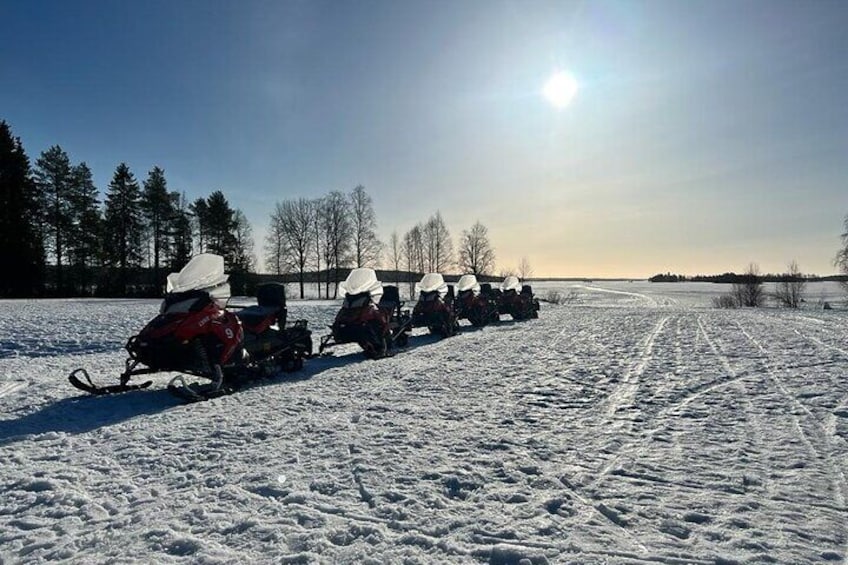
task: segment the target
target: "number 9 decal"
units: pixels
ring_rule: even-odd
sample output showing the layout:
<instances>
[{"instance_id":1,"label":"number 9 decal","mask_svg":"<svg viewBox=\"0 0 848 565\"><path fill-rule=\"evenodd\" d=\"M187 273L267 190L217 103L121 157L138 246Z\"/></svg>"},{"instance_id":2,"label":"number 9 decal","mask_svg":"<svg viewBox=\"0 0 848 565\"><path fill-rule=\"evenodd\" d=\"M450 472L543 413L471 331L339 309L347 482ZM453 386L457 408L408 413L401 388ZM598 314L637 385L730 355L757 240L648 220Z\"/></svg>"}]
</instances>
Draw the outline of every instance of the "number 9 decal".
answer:
<instances>
[{"instance_id":1,"label":"number 9 decal","mask_svg":"<svg viewBox=\"0 0 848 565\"><path fill-rule=\"evenodd\" d=\"M233 330L230 328L226 328L225 331L225 333L228 339L232 339L234 336Z\"/></svg>"}]
</instances>

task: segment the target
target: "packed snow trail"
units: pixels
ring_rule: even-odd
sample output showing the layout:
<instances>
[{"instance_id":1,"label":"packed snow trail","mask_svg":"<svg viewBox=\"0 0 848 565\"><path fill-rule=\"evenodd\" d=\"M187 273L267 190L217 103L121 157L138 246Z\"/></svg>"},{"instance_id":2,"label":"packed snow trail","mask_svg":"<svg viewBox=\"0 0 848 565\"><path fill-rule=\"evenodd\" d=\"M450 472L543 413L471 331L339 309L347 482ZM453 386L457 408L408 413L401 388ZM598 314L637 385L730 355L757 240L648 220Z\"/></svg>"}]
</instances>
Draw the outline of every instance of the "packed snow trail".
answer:
<instances>
[{"instance_id":1,"label":"packed snow trail","mask_svg":"<svg viewBox=\"0 0 848 565\"><path fill-rule=\"evenodd\" d=\"M311 360L302 374L266 381L231 396L184 407L164 391L165 375L151 389L114 397L82 397L64 381L66 373L82 364L98 375L116 375L124 360L120 352L80 354L83 342L60 354L65 332L41 327L39 341L54 344L52 356L37 351L0 359L0 434L0 561L11 563L48 561L168 563L394 562L589 563L844 562L846 555L848 436L848 318L845 311L714 310L675 295L671 301L653 293L646 302L622 285L616 293L588 290L568 306L544 305L539 320L503 323L442 340L416 332L407 351L388 359L366 362L355 346L341 347L336 357ZM156 303L132 300L117 321L112 303L84 332L93 336L110 333L119 325L137 327ZM329 320L336 305L291 303L292 316ZM79 300L50 304L55 315L82 318ZM30 304L17 315L27 317L41 306Z\"/></svg>"}]
</instances>

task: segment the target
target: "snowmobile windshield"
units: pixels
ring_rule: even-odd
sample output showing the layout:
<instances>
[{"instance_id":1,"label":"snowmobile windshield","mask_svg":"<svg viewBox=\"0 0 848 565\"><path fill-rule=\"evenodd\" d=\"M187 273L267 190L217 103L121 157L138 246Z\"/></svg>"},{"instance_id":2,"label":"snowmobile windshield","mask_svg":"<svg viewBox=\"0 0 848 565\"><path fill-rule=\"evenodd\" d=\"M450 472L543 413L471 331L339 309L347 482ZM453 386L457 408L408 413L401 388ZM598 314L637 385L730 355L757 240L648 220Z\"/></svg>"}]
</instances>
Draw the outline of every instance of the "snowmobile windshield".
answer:
<instances>
[{"instance_id":1,"label":"snowmobile windshield","mask_svg":"<svg viewBox=\"0 0 848 565\"><path fill-rule=\"evenodd\" d=\"M440 297L440 293L436 290L429 291L425 291L421 290L419 297L419 301L424 302L431 302L436 300Z\"/></svg>"},{"instance_id":2,"label":"snowmobile windshield","mask_svg":"<svg viewBox=\"0 0 848 565\"><path fill-rule=\"evenodd\" d=\"M228 280L228 276L224 274L224 261L222 256L205 253L196 256L178 273L173 273L167 277L168 286L167 291L176 293L192 290L201 290L210 289L224 285Z\"/></svg>"},{"instance_id":3,"label":"snowmobile windshield","mask_svg":"<svg viewBox=\"0 0 848 565\"><path fill-rule=\"evenodd\" d=\"M442 275L438 273L431 273L425 275L418 284L420 293L438 292L443 297L447 292L447 286Z\"/></svg>"},{"instance_id":4,"label":"snowmobile windshield","mask_svg":"<svg viewBox=\"0 0 848 565\"><path fill-rule=\"evenodd\" d=\"M367 291L362 293L354 294L347 294L344 299L343 306L345 308L359 308L363 307L367 305L371 302L371 295Z\"/></svg>"},{"instance_id":5,"label":"snowmobile windshield","mask_svg":"<svg viewBox=\"0 0 848 565\"><path fill-rule=\"evenodd\" d=\"M174 294L197 290L206 292L222 308L230 297L230 288L228 282L228 277L224 272L224 258L218 255L205 253L196 256L178 273L171 273L167 278L167 294Z\"/></svg>"},{"instance_id":6,"label":"snowmobile windshield","mask_svg":"<svg viewBox=\"0 0 848 565\"><path fill-rule=\"evenodd\" d=\"M345 294L355 295L368 292L376 302L382 294L382 283L377 279L375 271L369 268L358 268L352 270L345 281L339 285Z\"/></svg>"},{"instance_id":7,"label":"snowmobile windshield","mask_svg":"<svg viewBox=\"0 0 848 565\"><path fill-rule=\"evenodd\" d=\"M518 278L515 276L507 276L502 283L501 288L505 292L510 290L518 292L521 288L521 285Z\"/></svg>"},{"instance_id":8,"label":"snowmobile windshield","mask_svg":"<svg viewBox=\"0 0 848 565\"><path fill-rule=\"evenodd\" d=\"M457 284L457 291L461 292L470 290L477 294L480 290L480 286L477 280L475 275L472 274L462 275Z\"/></svg>"},{"instance_id":9,"label":"snowmobile windshield","mask_svg":"<svg viewBox=\"0 0 848 565\"><path fill-rule=\"evenodd\" d=\"M191 290L186 292L174 293L169 293L163 301L159 313L178 314L201 311L212 299L209 293L201 290Z\"/></svg>"}]
</instances>

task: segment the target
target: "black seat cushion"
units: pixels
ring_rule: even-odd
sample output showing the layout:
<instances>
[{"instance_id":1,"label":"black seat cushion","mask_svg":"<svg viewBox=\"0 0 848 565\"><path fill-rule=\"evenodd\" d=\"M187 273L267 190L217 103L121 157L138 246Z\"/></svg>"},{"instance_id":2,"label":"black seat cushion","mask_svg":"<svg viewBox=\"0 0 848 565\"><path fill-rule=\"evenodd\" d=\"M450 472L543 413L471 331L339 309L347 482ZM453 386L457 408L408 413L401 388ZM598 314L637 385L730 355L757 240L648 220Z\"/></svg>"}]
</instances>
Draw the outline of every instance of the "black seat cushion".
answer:
<instances>
[{"instance_id":1,"label":"black seat cushion","mask_svg":"<svg viewBox=\"0 0 848 565\"><path fill-rule=\"evenodd\" d=\"M286 306L285 287L282 283L265 283L258 286L256 292L257 301L259 306L279 309Z\"/></svg>"},{"instance_id":2,"label":"black seat cushion","mask_svg":"<svg viewBox=\"0 0 848 565\"><path fill-rule=\"evenodd\" d=\"M244 308L235 312L237 316L247 327L254 327L259 325L270 316L276 316L279 311L279 309L275 307L270 307L257 305Z\"/></svg>"},{"instance_id":3,"label":"black seat cushion","mask_svg":"<svg viewBox=\"0 0 848 565\"><path fill-rule=\"evenodd\" d=\"M387 285L383 287L383 293L379 302L379 307L382 309L392 309L397 308L400 304L399 290L397 286L393 285Z\"/></svg>"}]
</instances>

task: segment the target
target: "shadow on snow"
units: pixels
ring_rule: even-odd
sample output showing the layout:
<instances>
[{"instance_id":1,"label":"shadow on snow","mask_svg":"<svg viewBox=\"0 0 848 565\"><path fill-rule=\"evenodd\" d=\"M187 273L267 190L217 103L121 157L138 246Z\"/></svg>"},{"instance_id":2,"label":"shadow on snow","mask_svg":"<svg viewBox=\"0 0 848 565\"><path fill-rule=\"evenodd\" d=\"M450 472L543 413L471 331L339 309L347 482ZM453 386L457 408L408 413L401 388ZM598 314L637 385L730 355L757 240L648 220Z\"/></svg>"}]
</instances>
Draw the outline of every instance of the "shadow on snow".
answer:
<instances>
[{"instance_id":1,"label":"shadow on snow","mask_svg":"<svg viewBox=\"0 0 848 565\"><path fill-rule=\"evenodd\" d=\"M153 374L154 384L149 388L113 395L95 396L84 394L59 400L45 405L33 412L15 419L0 420L0 446L27 440L31 436L52 433L82 434L106 426L117 424L139 416L155 414L186 405L171 394L162 385L171 379L174 373L165 373L167 380ZM307 361L303 369L294 373L282 373L247 384L234 395L248 390L285 383L308 380L328 370L362 362L381 362L366 360L361 350L341 355L320 357ZM440 342L443 338L426 334L411 337L408 346L398 351L400 356L413 349Z\"/></svg>"}]
</instances>

